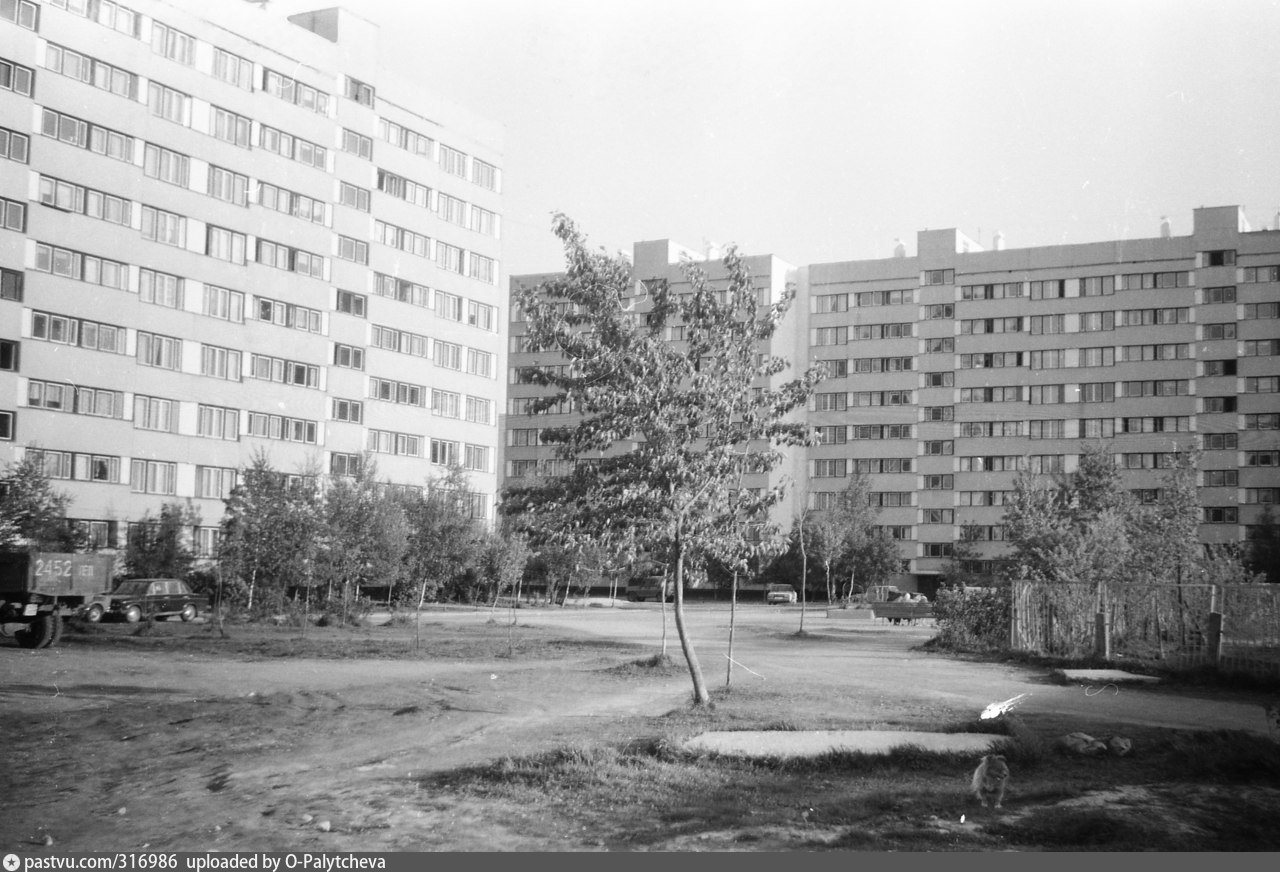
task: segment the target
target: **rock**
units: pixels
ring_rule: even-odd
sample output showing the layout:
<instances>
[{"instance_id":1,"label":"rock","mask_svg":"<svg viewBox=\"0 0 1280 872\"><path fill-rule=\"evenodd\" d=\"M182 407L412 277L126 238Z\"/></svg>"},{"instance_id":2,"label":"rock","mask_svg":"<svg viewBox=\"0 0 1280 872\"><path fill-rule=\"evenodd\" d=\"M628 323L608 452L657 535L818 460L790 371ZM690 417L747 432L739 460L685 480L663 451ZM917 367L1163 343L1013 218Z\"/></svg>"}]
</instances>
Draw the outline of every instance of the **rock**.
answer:
<instances>
[{"instance_id":1,"label":"rock","mask_svg":"<svg viewBox=\"0 0 1280 872\"><path fill-rule=\"evenodd\" d=\"M330 820L323 820L316 825L316 829L323 832L329 832L332 828Z\"/></svg>"},{"instance_id":2,"label":"rock","mask_svg":"<svg viewBox=\"0 0 1280 872\"><path fill-rule=\"evenodd\" d=\"M1128 756L1132 751L1132 742L1130 738L1119 736L1114 736L1106 741L1108 749L1112 755L1119 757Z\"/></svg>"},{"instance_id":3,"label":"rock","mask_svg":"<svg viewBox=\"0 0 1280 872\"><path fill-rule=\"evenodd\" d=\"M125 815L127 812L127 807L122 806L117 809L117 815Z\"/></svg>"},{"instance_id":4,"label":"rock","mask_svg":"<svg viewBox=\"0 0 1280 872\"><path fill-rule=\"evenodd\" d=\"M44 846L52 846L54 843L52 836L48 834L45 834L42 841Z\"/></svg>"},{"instance_id":5,"label":"rock","mask_svg":"<svg viewBox=\"0 0 1280 872\"><path fill-rule=\"evenodd\" d=\"M302 815L301 820L304 823L310 823L314 819L312 815L308 813Z\"/></svg>"},{"instance_id":6,"label":"rock","mask_svg":"<svg viewBox=\"0 0 1280 872\"><path fill-rule=\"evenodd\" d=\"M1074 732L1060 737L1057 741L1058 747L1067 753L1082 756L1094 756L1108 752L1107 744L1083 732Z\"/></svg>"}]
</instances>

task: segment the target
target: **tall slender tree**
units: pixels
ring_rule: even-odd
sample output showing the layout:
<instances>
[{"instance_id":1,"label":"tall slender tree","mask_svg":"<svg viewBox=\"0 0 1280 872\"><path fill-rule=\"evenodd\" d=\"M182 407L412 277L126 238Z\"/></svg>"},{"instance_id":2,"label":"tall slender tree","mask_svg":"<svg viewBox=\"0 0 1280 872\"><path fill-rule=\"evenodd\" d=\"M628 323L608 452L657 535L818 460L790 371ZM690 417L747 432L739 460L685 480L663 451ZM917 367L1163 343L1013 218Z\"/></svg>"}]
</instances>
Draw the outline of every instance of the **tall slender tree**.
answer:
<instances>
[{"instance_id":1,"label":"tall slender tree","mask_svg":"<svg viewBox=\"0 0 1280 872\"><path fill-rule=\"evenodd\" d=\"M817 369L778 387L760 385L788 368L784 359L763 352L792 301L792 289L777 303L762 304L743 260L732 247L723 258L725 279L714 284L700 266L687 260L682 266L687 285L679 294L662 281L639 285L649 301L642 304L631 266L624 258L591 251L571 219L557 214L553 227L567 254L565 275L516 292L532 347L549 356L535 371L535 378L554 392L532 406L534 412L568 401L580 416L577 423L543 432L563 459L579 462L573 474L562 480L512 488L504 500L505 512L526 515L524 523L591 539L633 525L652 551L670 554L674 577L676 626L693 685L694 704L705 705L711 700L684 620L685 568L691 557L715 553L714 543L726 535L723 492L735 486L740 470L767 471L778 462L780 445L808 443L811 429L790 419L790 413L805 402L821 375ZM780 487L741 495L749 511L762 510L782 499ZM678 320L684 327L684 342L667 342L665 328Z\"/></svg>"}]
</instances>

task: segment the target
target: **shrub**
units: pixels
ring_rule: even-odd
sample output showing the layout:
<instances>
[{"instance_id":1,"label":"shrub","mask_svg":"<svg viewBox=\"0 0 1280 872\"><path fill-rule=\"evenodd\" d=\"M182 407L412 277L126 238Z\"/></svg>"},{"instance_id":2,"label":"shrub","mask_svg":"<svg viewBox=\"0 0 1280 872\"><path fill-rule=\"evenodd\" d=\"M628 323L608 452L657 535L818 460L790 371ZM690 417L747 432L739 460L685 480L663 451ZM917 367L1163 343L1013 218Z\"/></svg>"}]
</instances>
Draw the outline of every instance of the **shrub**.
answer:
<instances>
[{"instance_id":1,"label":"shrub","mask_svg":"<svg viewBox=\"0 0 1280 872\"><path fill-rule=\"evenodd\" d=\"M1010 645L1012 602L1011 586L1004 584L999 586L977 588L947 587L937 591L934 607L934 614L939 630L939 645L956 650L1007 650Z\"/></svg>"}]
</instances>

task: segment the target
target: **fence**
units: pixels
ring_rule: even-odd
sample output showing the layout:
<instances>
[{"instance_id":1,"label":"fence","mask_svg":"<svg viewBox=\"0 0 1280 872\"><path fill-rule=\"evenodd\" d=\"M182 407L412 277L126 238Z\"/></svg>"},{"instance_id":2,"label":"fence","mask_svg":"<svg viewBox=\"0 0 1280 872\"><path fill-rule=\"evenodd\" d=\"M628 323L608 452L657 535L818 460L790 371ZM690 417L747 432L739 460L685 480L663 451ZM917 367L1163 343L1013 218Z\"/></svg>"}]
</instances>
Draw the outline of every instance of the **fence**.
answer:
<instances>
[{"instance_id":1,"label":"fence","mask_svg":"<svg viewBox=\"0 0 1280 872\"><path fill-rule=\"evenodd\" d=\"M1280 585L1258 584L1237 585L1116 583L1101 586L1086 584L1053 584L1023 580L1013 583L1011 646L1015 649L1068 658L1102 657L1112 662L1147 663L1177 670L1212 664L1222 670L1280 677Z\"/></svg>"}]
</instances>

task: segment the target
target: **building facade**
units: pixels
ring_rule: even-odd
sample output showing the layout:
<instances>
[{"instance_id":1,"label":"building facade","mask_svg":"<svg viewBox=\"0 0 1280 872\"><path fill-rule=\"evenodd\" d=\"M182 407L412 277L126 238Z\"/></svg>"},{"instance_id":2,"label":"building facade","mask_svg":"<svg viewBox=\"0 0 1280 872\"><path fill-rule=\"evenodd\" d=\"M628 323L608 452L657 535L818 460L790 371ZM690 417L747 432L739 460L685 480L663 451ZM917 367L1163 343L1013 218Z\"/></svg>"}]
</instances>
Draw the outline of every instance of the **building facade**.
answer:
<instances>
[{"instance_id":1,"label":"building facade","mask_svg":"<svg viewBox=\"0 0 1280 872\"><path fill-rule=\"evenodd\" d=\"M812 398L807 415L821 442L795 456L795 493L813 509L827 508L856 473L866 473L882 527L897 541L910 573L898 582L930 591L966 527L988 572L1006 552L1002 514L1019 469L1049 474L1073 472L1086 445L1095 444L1114 454L1129 487L1141 501L1155 502L1172 451L1195 444L1205 450L1200 470L1201 538L1205 543L1244 542L1266 507L1280 500L1280 230L1251 230L1240 207L1196 208L1192 234L1174 237L1165 227L1155 238L1006 250L999 238L989 252L954 229L919 232L914 256L902 244L890 258L811 265L790 272L799 294L787 321L793 374L821 361L830 373ZM511 400L505 425L506 475L527 471L528 445L538 430ZM638 279L663 272L638 244L634 261ZM512 335L511 372L529 361Z\"/></svg>"},{"instance_id":2,"label":"building facade","mask_svg":"<svg viewBox=\"0 0 1280 872\"><path fill-rule=\"evenodd\" d=\"M5 0L0 5L0 270L0 462L37 454L98 548L121 545L128 524L166 503L191 501L203 520L193 535L200 554L212 554L224 503L239 470L263 453L275 468L290 474L349 475L370 450L380 481L420 490L456 460L468 471L472 514L492 519L497 488L498 418L503 397L505 296L500 290L502 128L437 98L383 62L376 25L338 7L285 17L263 4L185 0Z\"/></svg>"}]
</instances>

